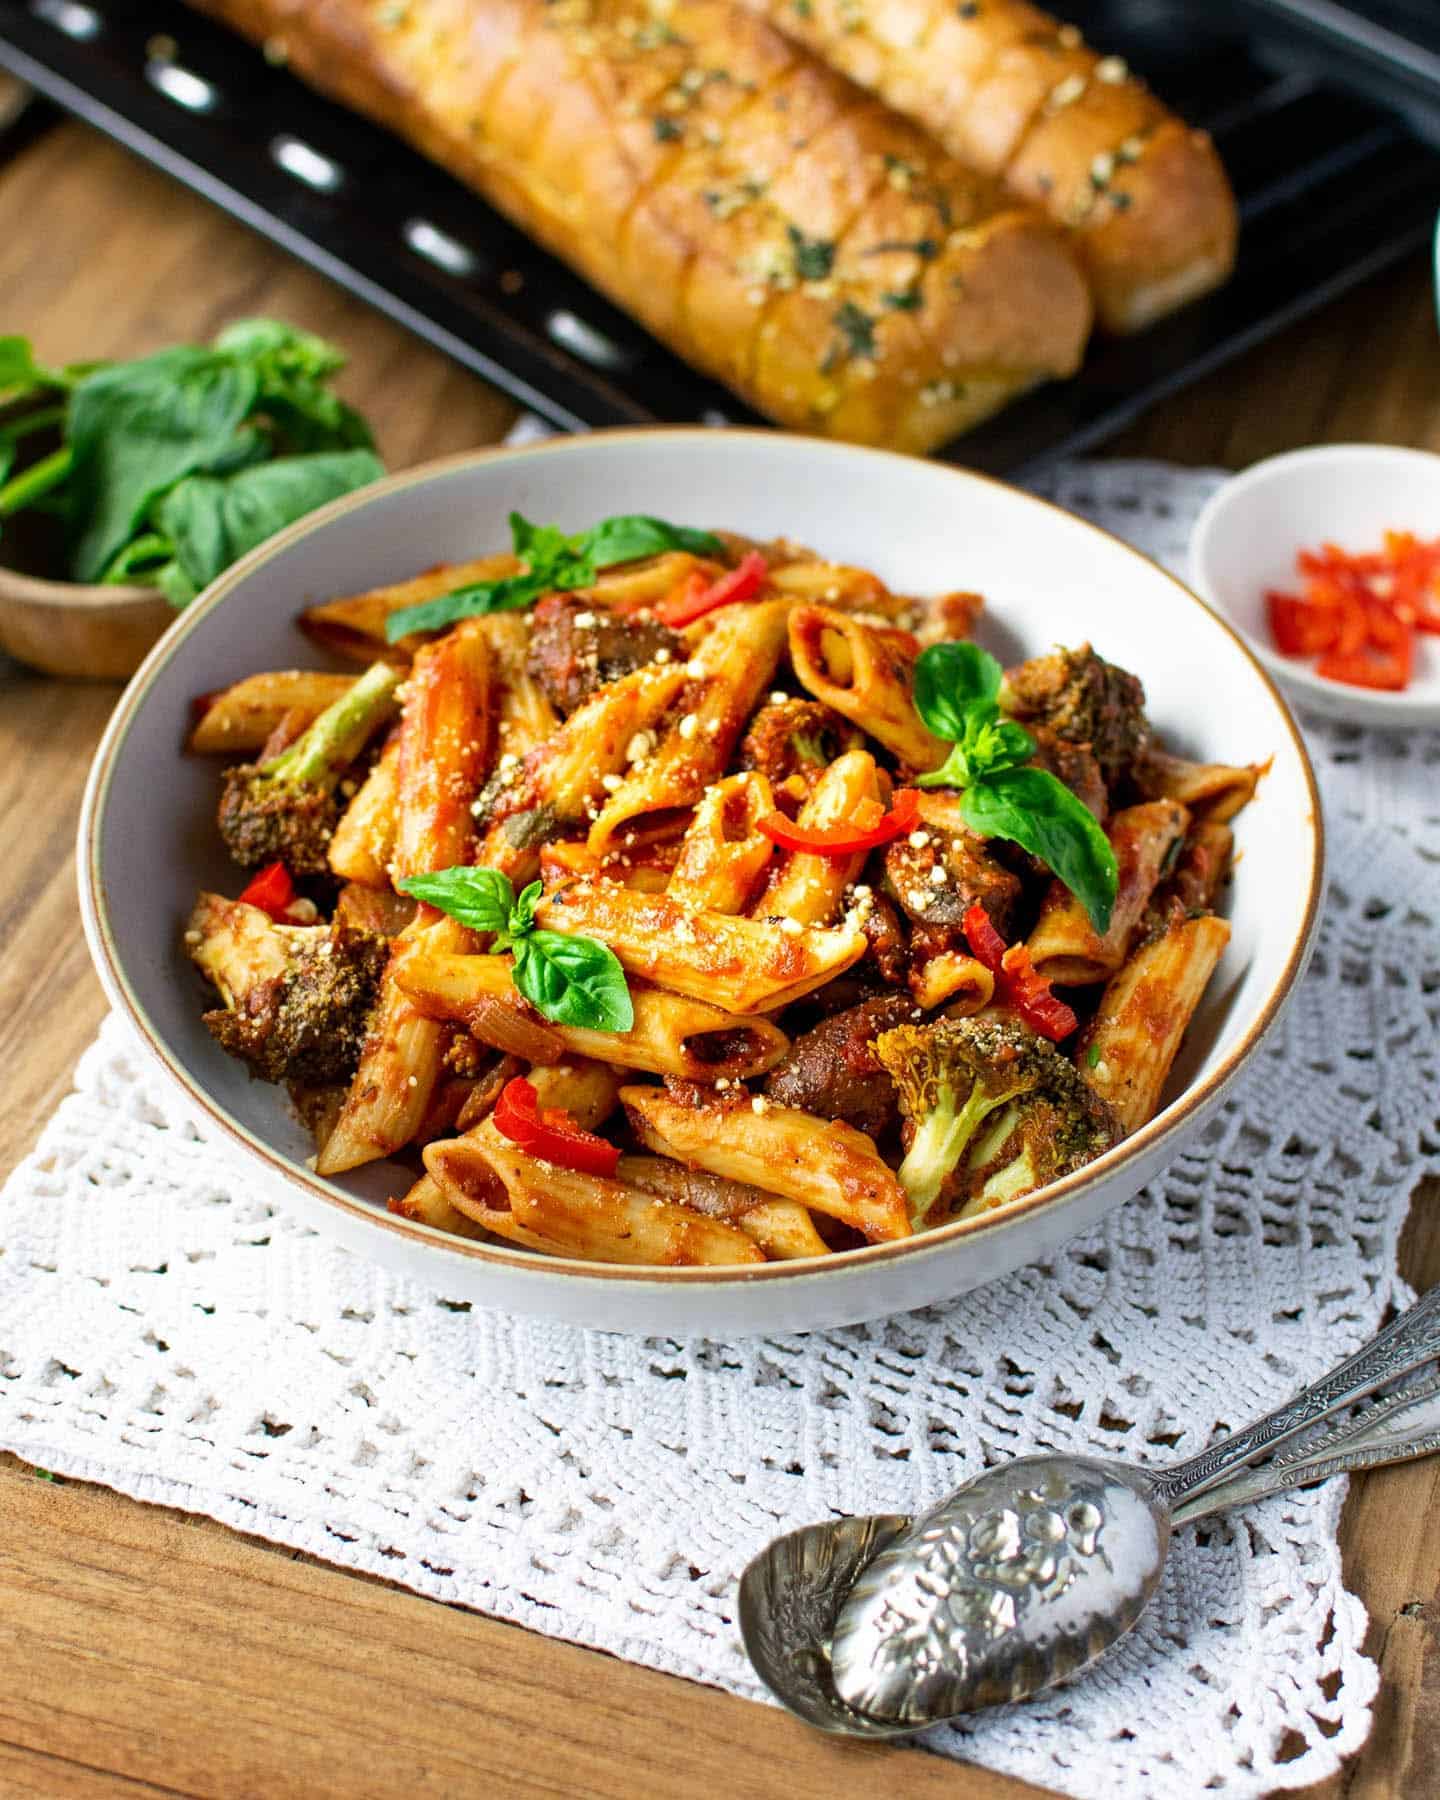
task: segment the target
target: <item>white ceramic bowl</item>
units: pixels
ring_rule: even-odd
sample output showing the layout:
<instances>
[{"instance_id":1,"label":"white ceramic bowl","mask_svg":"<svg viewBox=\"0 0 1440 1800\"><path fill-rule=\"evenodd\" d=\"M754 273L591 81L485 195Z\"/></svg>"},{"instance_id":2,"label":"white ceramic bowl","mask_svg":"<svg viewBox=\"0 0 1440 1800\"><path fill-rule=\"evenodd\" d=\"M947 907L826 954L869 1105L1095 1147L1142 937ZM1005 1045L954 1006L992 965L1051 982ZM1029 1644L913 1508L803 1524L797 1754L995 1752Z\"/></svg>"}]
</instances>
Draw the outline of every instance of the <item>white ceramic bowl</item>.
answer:
<instances>
[{"instance_id":1,"label":"white ceramic bowl","mask_svg":"<svg viewBox=\"0 0 1440 1800\"><path fill-rule=\"evenodd\" d=\"M776 433L698 430L598 434L461 457L392 478L315 513L227 571L186 613L127 688L94 761L80 825L80 893L91 950L108 993L211 1127L241 1149L250 1177L350 1247L463 1300L639 1333L718 1334L819 1328L907 1309L953 1295L1042 1256L1132 1194L1194 1136L1275 1021L1308 956L1321 890L1321 831L1316 790L1301 741L1274 687L1237 635L1177 582L1111 536L1013 488L939 464ZM984 635L1002 659L1085 638L1144 676L1153 717L1179 752L1274 761L1257 800L1237 821L1242 860L1231 903L1234 936L1183 1050L1170 1101L1151 1124L1076 1176L997 1214L821 1261L734 1270L605 1268L455 1239L388 1214L383 1200L410 1178L380 1164L331 1183L304 1166L312 1145L277 1093L220 1052L201 1025L202 993L180 945L180 926L201 885L233 891L237 880L212 826L218 784L214 762L180 755L192 697L254 671L317 661L293 620L306 601L363 588L505 543L509 509L573 529L630 510L806 542L836 559L873 567L899 591L981 590L990 602Z\"/></svg>"},{"instance_id":2,"label":"white ceramic bowl","mask_svg":"<svg viewBox=\"0 0 1440 1800\"><path fill-rule=\"evenodd\" d=\"M1417 633L1414 676L1404 692L1372 690L1320 678L1310 663L1281 654L1273 645L1265 613L1265 590L1299 591L1294 562L1298 551L1330 541L1356 553L1379 548L1386 529L1410 530L1425 538L1440 536L1440 456L1414 449L1362 444L1311 447L1264 460L1228 481L1212 495L1196 522L1190 544L1190 577L1195 590L1235 624L1293 702L1328 716L1383 728L1440 725L1440 635Z\"/></svg>"}]
</instances>

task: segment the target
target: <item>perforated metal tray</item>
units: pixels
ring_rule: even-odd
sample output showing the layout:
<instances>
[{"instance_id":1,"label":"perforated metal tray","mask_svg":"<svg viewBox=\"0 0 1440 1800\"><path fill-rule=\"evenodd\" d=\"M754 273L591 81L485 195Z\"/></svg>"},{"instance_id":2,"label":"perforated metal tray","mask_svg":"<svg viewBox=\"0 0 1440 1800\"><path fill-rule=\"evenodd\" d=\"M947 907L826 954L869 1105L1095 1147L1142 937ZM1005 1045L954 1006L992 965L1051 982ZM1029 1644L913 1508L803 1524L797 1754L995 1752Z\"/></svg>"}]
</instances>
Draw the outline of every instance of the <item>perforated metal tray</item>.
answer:
<instances>
[{"instance_id":1,"label":"perforated metal tray","mask_svg":"<svg viewBox=\"0 0 1440 1800\"><path fill-rule=\"evenodd\" d=\"M664 421L744 421L754 417L731 394L696 373L462 186L375 126L323 100L211 22L164 0L0 0L0 62L45 96L111 135L381 309L561 428ZM1425 242L1440 205L1440 151L1424 139L1425 121L1342 44L1295 38L1281 14L1297 0L1200 8L1187 0L1069 0L1061 7L1094 41L1125 55L1176 109L1213 132L1241 201L1242 241L1238 272L1227 286L1135 339L1095 343L1078 377L1040 390L949 448L952 460L1004 473L1092 445L1173 392Z\"/></svg>"}]
</instances>

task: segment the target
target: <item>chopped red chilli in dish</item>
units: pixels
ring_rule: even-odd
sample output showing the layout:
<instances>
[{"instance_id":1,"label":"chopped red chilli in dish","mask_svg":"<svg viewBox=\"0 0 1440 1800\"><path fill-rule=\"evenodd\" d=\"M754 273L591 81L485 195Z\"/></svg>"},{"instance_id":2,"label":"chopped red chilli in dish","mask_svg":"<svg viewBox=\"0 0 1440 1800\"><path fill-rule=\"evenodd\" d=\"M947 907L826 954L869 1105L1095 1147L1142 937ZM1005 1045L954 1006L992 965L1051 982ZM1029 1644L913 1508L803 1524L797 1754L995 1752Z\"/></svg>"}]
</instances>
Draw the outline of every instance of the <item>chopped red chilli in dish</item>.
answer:
<instances>
[{"instance_id":1,"label":"chopped red chilli in dish","mask_svg":"<svg viewBox=\"0 0 1440 1800\"><path fill-rule=\"evenodd\" d=\"M295 885L283 862L276 860L260 870L247 885L239 896L240 901L263 910L274 921L283 923L288 921L289 911L296 899Z\"/></svg>"},{"instance_id":2,"label":"chopped red chilli in dish","mask_svg":"<svg viewBox=\"0 0 1440 1800\"><path fill-rule=\"evenodd\" d=\"M656 617L664 624L673 627L688 625L718 607L751 599L759 591L768 571L767 560L758 551L745 554L737 567L710 584L698 572L681 592L660 602L655 608Z\"/></svg>"},{"instance_id":3,"label":"chopped red chilli in dish","mask_svg":"<svg viewBox=\"0 0 1440 1800\"><path fill-rule=\"evenodd\" d=\"M826 827L808 827L797 824L778 811L766 815L757 822L757 830L781 848L826 856L847 856L882 846L913 830L918 822L918 791L902 788L895 794L891 809L868 828L845 822Z\"/></svg>"},{"instance_id":4,"label":"chopped red chilli in dish","mask_svg":"<svg viewBox=\"0 0 1440 1800\"><path fill-rule=\"evenodd\" d=\"M506 1083L492 1112L497 1131L528 1153L544 1161L585 1174L612 1177L618 1164L619 1150L604 1139L581 1128L565 1109L539 1109L537 1090L531 1082L519 1076Z\"/></svg>"},{"instance_id":5,"label":"chopped red chilli in dish","mask_svg":"<svg viewBox=\"0 0 1440 1800\"><path fill-rule=\"evenodd\" d=\"M1034 970L1027 945L1017 943L1007 948L982 905L976 902L967 909L962 926L972 954L995 976L995 1001L1014 1009L1034 1031L1056 1043L1078 1029L1077 1014L1053 994L1049 983Z\"/></svg>"},{"instance_id":6,"label":"chopped red chilli in dish","mask_svg":"<svg viewBox=\"0 0 1440 1800\"><path fill-rule=\"evenodd\" d=\"M1317 551L1302 550L1297 557L1297 571L1304 579L1303 591L1296 595L1268 589L1265 598L1271 632L1277 646L1286 656L1317 657L1316 673L1333 681L1396 692L1408 686L1413 668L1415 631L1440 632L1440 540L1422 541L1412 533L1390 531L1380 551L1354 554L1327 543Z\"/></svg>"}]
</instances>

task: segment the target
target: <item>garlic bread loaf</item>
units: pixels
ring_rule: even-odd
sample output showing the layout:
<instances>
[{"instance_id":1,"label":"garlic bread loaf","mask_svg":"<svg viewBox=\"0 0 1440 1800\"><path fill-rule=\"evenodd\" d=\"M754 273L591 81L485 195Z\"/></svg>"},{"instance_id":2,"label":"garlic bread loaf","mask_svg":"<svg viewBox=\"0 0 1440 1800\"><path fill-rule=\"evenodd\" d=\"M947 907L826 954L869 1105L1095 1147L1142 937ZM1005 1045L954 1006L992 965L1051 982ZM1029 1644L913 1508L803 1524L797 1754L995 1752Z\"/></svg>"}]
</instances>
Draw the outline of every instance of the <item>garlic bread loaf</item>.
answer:
<instances>
[{"instance_id":1,"label":"garlic bread loaf","mask_svg":"<svg viewBox=\"0 0 1440 1800\"><path fill-rule=\"evenodd\" d=\"M194 0L198 7L265 45L310 83L386 124L488 199L700 369L717 377L767 415L788 426L919 453L938 446L1036 383L1077 368L1092 319L1086 284L1063 233L992 180L951 158L923 132L741 5L715 0L308 0Z\"/></svg>"},{"instance_id":2,"label":"garlic bread loaf","mask_svg":"<svg viewBox=\"0 0 1440 1800\"><path fill-rule=\"evenodd\" d=\"M1018 0L749 0L789 35L926 129L957 158L1002 179L1011 192L1044 208L1055 222L1071 231L1090 282L1100 323L1111 332L1133 332L1223 281L1234 265L1237 230L1235 200L1213 143L1169 112L1118 58L1088 49L1077 30Z\"/></svg>"}]
</instances>

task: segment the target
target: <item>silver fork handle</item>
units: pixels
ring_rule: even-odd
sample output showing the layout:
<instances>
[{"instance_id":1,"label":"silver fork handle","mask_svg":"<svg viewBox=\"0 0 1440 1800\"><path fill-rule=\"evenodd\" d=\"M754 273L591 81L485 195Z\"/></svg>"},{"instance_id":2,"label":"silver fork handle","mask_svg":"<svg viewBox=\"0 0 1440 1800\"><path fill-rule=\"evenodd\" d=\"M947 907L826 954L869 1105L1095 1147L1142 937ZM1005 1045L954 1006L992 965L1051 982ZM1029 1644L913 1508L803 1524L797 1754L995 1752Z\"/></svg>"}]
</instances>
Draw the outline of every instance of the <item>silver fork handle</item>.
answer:
<instances>
[{"instance_id":1,"label":"silver fork handle","mask_svg":"<svg viewBox=\"0 0 1440 1800\"><path fill-rule=\"evenodd\" d=\"M1217 1486L1235 1469L1261 1459L1310 1427L1440 1356L1440 1289L1437 1285L1395 1319L1372 1340L1321 1379L1260 1420L1157 1476L1156 1493L1175 1514L1183 1501Z\"/></svg>"},{"instance_id":2,"label":"silver fork handle","mask_svg":"<svg viewBox=\"0 0 1440 1800\"><path fill-rule=\"evenodd\" d=\"M1415 1459L1440 1450L1440 1376L1431 1376L1366 1407L1356 1417L1281 1453L1260 1467L1241 1468L1215 1486L1180 1501L1172 1514L1172 1526L1177 1527L1247 1502L1335 1475Z\"/></svg>"}]
</instances>

